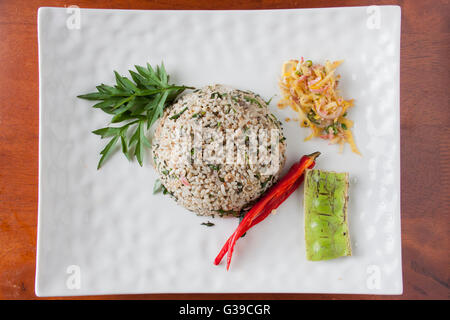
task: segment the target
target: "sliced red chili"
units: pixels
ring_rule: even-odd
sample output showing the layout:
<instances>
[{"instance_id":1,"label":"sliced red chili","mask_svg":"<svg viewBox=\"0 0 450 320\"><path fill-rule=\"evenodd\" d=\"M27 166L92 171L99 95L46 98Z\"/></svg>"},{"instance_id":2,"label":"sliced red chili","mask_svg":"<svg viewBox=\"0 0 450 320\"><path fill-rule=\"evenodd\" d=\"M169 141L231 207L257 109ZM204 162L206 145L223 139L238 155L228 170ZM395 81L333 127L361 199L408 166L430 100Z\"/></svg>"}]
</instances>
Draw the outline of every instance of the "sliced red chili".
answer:
<instances>
[{"instance_id":1,"label":"sliced red chili","mask_svg":"<svg viewBox=\"0 0 450 320\"><path fill-rule=\"evenodd\" d=\"M263 195L261 199L254 205L241 222L235 231L229 238L214 261L216 265L220 263L224 255L228 252L227 263L227 271L229 268L232 255L236 241L246 232L252 227L265 219L273 210L277 208L297 189L304 179L304 172L306 168L313 168L315 164L315 159L320 155L319 151L302 157L299 162L293 164L287 174L281 178L279 182Z\"/></svg>"}]
</instances>

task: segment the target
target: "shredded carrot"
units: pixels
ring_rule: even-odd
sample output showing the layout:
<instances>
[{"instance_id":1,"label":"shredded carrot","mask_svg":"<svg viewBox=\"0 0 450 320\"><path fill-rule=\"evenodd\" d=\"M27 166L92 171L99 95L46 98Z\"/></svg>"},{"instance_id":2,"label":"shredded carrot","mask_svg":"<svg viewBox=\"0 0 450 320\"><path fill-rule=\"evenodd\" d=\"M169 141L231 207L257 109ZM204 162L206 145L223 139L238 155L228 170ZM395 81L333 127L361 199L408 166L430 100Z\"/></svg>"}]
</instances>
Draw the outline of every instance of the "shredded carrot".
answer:
<instances>
[{"instance_id":1,"label":"shredded carrot","mask_svg":"<svg viewBox=\"0 0 450 320\"><path fill-rule=\"evenodd\" d=\"M350 129L353 125L352 121L346 118L349 109L355 105L353 99L349 100L344 100L337 90L340 76L335 74L335 69L344 61L338 61L332 62L326 61L325 65L314 64L309 60L305 61L302 57L300 60L288 60L282 66L282 76L279 84L283 97L278 104L279 109L282 109L289 105L298 115L298 120L301 127L310 127L312 132L305 140L309 140L314 137L321 137L329 140L330 144L339 144L342 153L345 142L349 144L353 152L360 154L356 145Z\"/></svg>"}]
</instances>

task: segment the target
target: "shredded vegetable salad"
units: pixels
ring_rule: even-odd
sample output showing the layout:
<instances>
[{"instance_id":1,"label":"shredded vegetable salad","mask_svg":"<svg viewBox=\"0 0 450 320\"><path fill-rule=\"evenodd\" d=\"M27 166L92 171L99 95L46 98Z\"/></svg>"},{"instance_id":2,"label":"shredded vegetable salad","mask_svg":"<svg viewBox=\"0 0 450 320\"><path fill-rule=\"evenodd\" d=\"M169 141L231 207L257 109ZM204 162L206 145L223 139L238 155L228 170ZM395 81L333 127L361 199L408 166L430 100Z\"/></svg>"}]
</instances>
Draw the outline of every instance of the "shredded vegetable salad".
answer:
<instances>
[{"instance_id":1,"label":"shredded vegetable salad","mask_svg":"<svg viewBox=\"0 0 450 320\"><path fill-rule=\"evenodd\" d=\"M339 82L340 76L335 74L335 69L344 61L338 61L332 62L326 61L325 65L315 64L310 60L306 60L306 62L303 57L299 60L290 60L285 62L282 67L282 76L279 84L282 92L282 100L278 103L278 107L282 109L289 106L298 113L299 118L297 119L302 127L310 127L312 132L304 141L317 137L328 140L330 144L339 144L342 153L345 143L349 143L352 151L360 155L350 130L354 122L346 118L348 111L353 105L353 100L345 100L339 94L337 87Z\"/></svg>"}]
</instances>

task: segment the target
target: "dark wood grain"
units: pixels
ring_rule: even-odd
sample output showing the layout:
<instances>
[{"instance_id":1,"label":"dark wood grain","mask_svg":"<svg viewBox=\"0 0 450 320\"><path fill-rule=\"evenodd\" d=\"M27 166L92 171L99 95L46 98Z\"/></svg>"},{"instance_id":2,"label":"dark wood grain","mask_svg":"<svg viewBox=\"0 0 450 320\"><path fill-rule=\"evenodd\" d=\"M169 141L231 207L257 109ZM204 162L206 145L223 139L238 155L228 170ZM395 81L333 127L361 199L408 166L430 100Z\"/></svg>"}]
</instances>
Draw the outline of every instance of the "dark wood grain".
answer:
<instances>
[{"instance_id":1,"label":"dark wood grain","mask_svg":"<svg viewBox=\"0 0 450 320\"><path fill-rule=\"evenodd\" d=\"M377 4L397 4L402 6L401 73L401 174L402 194L401 205L404 289L403 296L297 294L162 294L118 296L102 296L107 299L242 299L449 299L449 241L450 183L450 157L449 58L449 10L448 1L313 1L275 0L225 1L219 0L199 1L187 0L141 1L111 0L61 2L55 1L0 1L0 241L0 299L35 299L34 287L36 243L38 175L38 68L37 45L37 9L41 6L66 6L75 4L81 7L128 9L240 9L295 8L366 5Z\"/></svg>"}]
</instances>

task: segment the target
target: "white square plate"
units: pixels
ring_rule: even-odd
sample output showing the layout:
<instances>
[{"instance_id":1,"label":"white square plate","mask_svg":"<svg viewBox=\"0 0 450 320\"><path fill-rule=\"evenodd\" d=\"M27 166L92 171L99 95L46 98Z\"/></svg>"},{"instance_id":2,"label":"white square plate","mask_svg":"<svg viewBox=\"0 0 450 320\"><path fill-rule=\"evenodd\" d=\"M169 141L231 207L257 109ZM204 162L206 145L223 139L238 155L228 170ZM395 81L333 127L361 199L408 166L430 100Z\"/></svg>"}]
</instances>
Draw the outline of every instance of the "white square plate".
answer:
<instances>
[{"instance_id":1,"label":"white square plate","mask_svg":"<svg viewBox=\"0 0 450 320\"><path fill-rule=\"evenodd\" d=\"M134 293L225 292L347 293L402 294L400 214L400 169L399 82L400 8L394 6L360 7L295 10L235 11L152 11L90 10L71 8L41 8L38 15L40 91L39 209L36 282L36 294L40 296ZM231 269L227 273L223 265L213 266L213 260L226 239L238 224L238 219L214 219L215 227L201 226L209 218L199 217L178 206L170 197L151 194L156 175L148 162L142 168L135 162L128 163L122 155L112 156L100 171L95 170L100 152L105 142L90 132L107 124L109 118L100 111L92 109L90 103L75 96L94 91L96 84L114 82L113 69L124 75L137 64L164 62L173 82L200 87L209 84L220 83L254 91L266 98L279 93L277 83L282 61L302 56L323 63L325 59L346 61L337 69L342 77L340 88L345 98L355 98L356 105L348 116L355 121L354 135L363 157L352 154L348 146L341 155L337 147L318 140L302 142L309 132L294 122L285 123L284 118L295 116L288 108L280 112L272 102L271 108L283 122L288 145L286 169L303 155L319 150L322 154L316 168L349 172L351 176L349 218L353 256L322 262L306 262L304 245L302 187L281 206L276 214L254 228L237 245Z\"/></svg>"}]
</instances>

